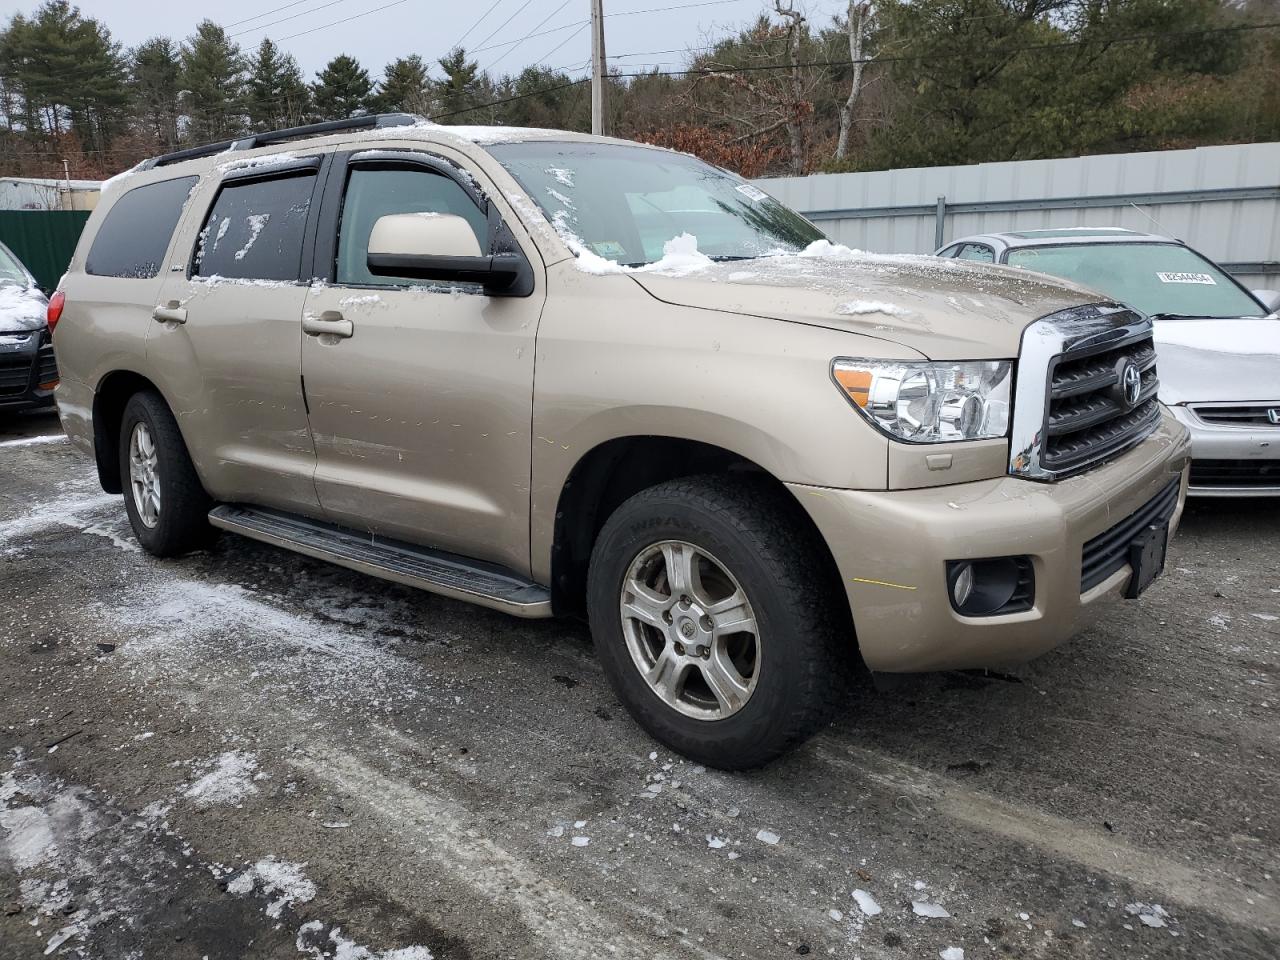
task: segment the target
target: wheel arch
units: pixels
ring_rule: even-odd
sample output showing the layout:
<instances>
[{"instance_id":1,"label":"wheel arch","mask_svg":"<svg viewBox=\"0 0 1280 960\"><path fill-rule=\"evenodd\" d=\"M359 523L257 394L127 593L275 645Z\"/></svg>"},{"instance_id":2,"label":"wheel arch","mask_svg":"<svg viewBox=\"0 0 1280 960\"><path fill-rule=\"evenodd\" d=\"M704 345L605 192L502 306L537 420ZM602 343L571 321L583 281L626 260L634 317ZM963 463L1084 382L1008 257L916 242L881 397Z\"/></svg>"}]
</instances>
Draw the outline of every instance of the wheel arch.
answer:
<instances>
[{"instance_id":1,"label":"wheel arch","mask_svg":"<svg viewBox=\"0 0 1280 960\"><path fill-rule=\"evenodd\" d=\"M158 386L147 377L133 370L117 368L102 377L94 391L92 414L94 451L99 480L105 492L116 494L123 492L120 476L119 445L120 426L128 399L140 391L151 390L163 395Z\"/></svg>"},{"instance_id":2,"label":"wheel arch","mask_svg":"<svg viewBox=\"0 0 1280 960\"><path fill-rule=\"evenodd\" d=\"M847 615L851 632L854 626L835 560L817 526L782 481L757 463L729 449L701 441L659 435L637 435L608 439L589 450L575 463L561 489L557 504L551 553L551 583L554 609L559 613L581 613L583 606L587 570L593 545L609 516L628 498L659 483L684 477L711 474L737 474L760 482L791 511L796 523L809 531L822 556L823 563Z\"/></svg>"}]
</instances>

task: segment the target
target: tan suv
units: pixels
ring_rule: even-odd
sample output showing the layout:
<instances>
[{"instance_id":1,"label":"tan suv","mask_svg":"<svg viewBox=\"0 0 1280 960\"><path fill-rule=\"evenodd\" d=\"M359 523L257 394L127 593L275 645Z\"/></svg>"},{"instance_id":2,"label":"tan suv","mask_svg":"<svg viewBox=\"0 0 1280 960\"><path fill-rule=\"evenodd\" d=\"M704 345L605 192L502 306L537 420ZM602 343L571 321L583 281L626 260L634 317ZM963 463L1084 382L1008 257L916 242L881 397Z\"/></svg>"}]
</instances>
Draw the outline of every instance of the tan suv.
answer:
<instances>
[{"instance_id":1,"label":"tan suv","mask_svg":"<svg viewBox=\"0 0 1280 960\"><path fill-rule=\"evenodd\" d=\"M55 339L63 374L57 397L66 432L95 457L104 489L121 492L138 541L158 557L196 547L218 527L344 566L529 618L586 612L604 668L618 695L653 736L696 759L725 768L757 766L807 738L829 717L857 654L873 672L992 666L1030 658L1070 637L1105 600L1137 596L1160 571L1186 490L1187 432L1159 407L1149 321L1076 287L1025 272L925 258L875 257L832 245L815 227L750 184L689 156L621 141L546 130L444 127L396 114L261 135L149 160L106 186L59 292Z\"/></svg>"}]
</instances>

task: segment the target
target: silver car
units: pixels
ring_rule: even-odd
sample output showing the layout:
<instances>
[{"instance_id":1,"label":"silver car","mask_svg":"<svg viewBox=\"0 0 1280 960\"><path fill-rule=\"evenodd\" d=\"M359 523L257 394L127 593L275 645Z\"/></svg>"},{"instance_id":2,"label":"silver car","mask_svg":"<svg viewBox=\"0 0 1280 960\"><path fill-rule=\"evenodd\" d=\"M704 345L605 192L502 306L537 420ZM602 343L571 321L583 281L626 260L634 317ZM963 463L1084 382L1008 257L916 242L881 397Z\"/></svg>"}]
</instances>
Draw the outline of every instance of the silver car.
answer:
<instances>
[{"instance_id":1,"label":"silver car","mask_svg":"<svg viewBox=\"0 0 1280 960\"><path fill-rule=\"evenodd\" d=\"M941 257L1010 265L1064 278L1099 291L1150 316L1155 322L1161 399L1191 432L1193 456L1189 495L1225 497L1280 496L1280 315L1280 291L1248 290L1216 264L1183 243L1170 238L1116 228L1067 228L973 235L956 240L936 253Z\"/></svg>"}]
</instances>

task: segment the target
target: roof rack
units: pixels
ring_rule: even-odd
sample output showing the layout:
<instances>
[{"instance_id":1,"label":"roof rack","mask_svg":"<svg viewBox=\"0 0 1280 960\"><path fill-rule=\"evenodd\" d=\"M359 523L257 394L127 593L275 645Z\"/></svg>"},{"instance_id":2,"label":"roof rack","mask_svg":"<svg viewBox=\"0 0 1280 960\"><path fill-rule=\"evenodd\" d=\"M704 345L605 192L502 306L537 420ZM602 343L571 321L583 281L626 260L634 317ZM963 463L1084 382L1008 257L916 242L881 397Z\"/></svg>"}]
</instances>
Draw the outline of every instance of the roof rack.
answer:
<instances>
[{"instance_id":1,"label":"roof rack","mask_svg":"<svg viewBox=\"0 0 1280 960\"><path fill-rule=\"evenodd\" d=\"M176 151L143 161L141 169L149 169L229 151L247 150L291 140L317 136L349 130L403 126L419 123L424 119L414 114L402 113L383 113L323 122L254 134L241 138L221 141Z\"/></svg>"}]
</instances>

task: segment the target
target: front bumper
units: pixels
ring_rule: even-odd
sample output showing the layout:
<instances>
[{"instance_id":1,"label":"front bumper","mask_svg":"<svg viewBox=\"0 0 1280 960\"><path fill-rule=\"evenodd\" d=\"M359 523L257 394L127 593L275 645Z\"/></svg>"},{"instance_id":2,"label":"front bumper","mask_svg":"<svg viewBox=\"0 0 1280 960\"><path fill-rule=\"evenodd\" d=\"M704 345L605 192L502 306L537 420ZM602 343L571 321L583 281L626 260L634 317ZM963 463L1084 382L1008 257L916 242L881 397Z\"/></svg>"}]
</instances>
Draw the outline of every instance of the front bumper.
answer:
<instances>
[{"instance_id":1,"label":"front bumper","mask_svg":"<svg viewBox=\"0 0 1280 960\"><path fill-rule=\"evenodd\" d=\"M871 670L893 672L990 667L1025 661L1060 644L1084 627L1097 607L1123 593L1132 572L1127 564L1087 591L1080 589L1083 545L1139 510L1176 479L1179 483L1177 505L1169 526L1172 532L1180 518L1185 497L1189 442L1187 431L1166 413L1153 435L1110 463L1054 484L1009 477L926 489L875 492L788 485L826 539L844 582L863 659ZM945 561L1017 555L1031 556L1035 580L1034 604L1024 612L987 617L966 617L952 610L945 577Z\"/></svg>"},{"instance_id":2,"label":"front bumper","mask_svg":"<svg viewBox=\"0 0 1280 960\"><path fill-rule=\"evenodd\" d=\"M58 374L51 341L47 329L27 332L0 334L0 410L6 411L47 406L52 404Z\"/></svg>"},{"instance_id":3,"label":"front bumper","mask_svg":"<svg viewBox=\"0 0 1280 960\"><path fill-rule=\"evenodd\" d=\"M1190 407L1180 405L1169 408L1178 421L1188 428L1191 434L1192 464L1188 495L1207 497L1280 497L1280 426L1229 426L1207 423L1199 418Z\"/></svg>"}]
</instances>

